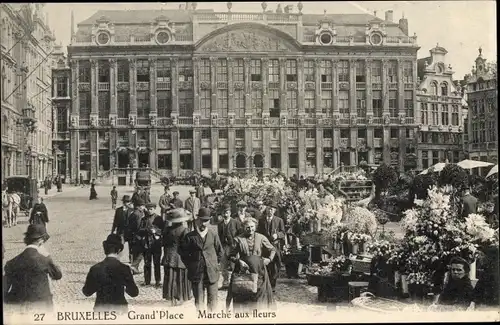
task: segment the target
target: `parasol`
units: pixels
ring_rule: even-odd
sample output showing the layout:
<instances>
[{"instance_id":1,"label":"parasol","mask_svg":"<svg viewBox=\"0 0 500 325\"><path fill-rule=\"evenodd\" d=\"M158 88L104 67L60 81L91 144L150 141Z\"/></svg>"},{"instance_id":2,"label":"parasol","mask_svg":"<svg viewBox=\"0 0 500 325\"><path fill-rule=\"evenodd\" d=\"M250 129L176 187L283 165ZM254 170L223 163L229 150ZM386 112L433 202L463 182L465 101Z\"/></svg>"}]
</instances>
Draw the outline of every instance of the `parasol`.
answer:
<instances>
[{"instance_id":1,"label":"parasol","mask_svg":"<svg viewBox=\"0 0 500 325\"><path fill-rule=\"evenodd\" d=\"M495 165L489 172L486 177L487 178L493 175L498 173L498 165Z\"/></svg>"},{"instance_id":2,"label":"parasol","mask_svg":"<svg viewBox=\"0 0 500 325\"><path fill-rule=\"evenodd\" d=\"M428 168L420 173L421 175L426 174L430 171L432 170L434 172L438 172L442 171L447 164L448 163L438 163Z\"/></svg>"},{"instance_id":3,"label":"parasol","mask_svg":"<svg viewBox=\"0 0 500 325\"><path fill-rule=\"evenodd\" d=\"M492 166L493 164L494 163L484 162L485 161L472 160L466 159L456 164L460 167L464 169L472 169L476 168Z\"/></svg>"}]
</instances>

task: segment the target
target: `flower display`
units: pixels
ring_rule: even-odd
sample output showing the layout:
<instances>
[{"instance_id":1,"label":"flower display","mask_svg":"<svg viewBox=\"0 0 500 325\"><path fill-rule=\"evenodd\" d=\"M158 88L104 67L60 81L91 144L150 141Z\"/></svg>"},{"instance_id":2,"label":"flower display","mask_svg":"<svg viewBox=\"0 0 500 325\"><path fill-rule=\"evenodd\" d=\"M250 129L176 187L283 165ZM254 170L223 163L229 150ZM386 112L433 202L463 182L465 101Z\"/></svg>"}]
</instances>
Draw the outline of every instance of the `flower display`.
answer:
<instances>
[{"instance_id":1,"label":"flower display","mask_svg":"<svg viewBox=\"0 0 500 325\"><path fill-rule=\"evenodd\" d=\"M471 262L477 257L478 243L493 240L495 230L491 229L482 215L472 214L464 219L460 218L459 211L455 207L457 199L453 197L454 190L449 187L443 188L433 187L429 189L427 198L422 201L417 201L416 207L404 212L404 217L401 222L401 226L405 231L405 236L402 243L391 252L387 262L407 276L408 282L414 284L433 285L432 281L435 277L434 272L442 270L452 256L460 256Z\"/></svg>"},{"instance_id":2,"label":"flower display","mask_svg":"<svg viewBox=\"0 0 500 325\"><path fill-rule=\"evenodd\" d=\"M327 276L340 273L344 271L350 262L350 260L343 255L330 259L324 261L320 263L315 263L310 266L307 273L314 275L318 275Z\"/></svg>"},{"instance_id":3,"label":"flower display","mask_svg":"<svg viewBox=\"0 0 500 325\"><path fill-rule=\"evenodd\" d=\"M351 232L355 233L366 234L372 236L374 235L377 229L377 221L375 216L372 212L365 208L361 207L354 207L347 211L346 219L346 223L347 227Z\"/></svg>"},{"instance_id":4,"label":"flower display","mask_svg":"<svg viewBox=\"0 0 500 325\"><path fill-rule=\"evenodd\" d=\"M394 250L394 244L389 242L390 241L383 240L379 240L381 241L376 241L369 244L368 244L366 248L368 253L372 254L375 257L387 258L391 255L393 250Z\"/></svg>"},{"instance_id":5,"label":"flower display","mask_svg":"<svg viewBox=\"0 0 500 325\"><path fill-rule=\"evenodd\" d=\"M316 217L321 223L322 229L330 235L334 235L337 230L337 228L341 221L342 220L343 212L344 199L340 198L336 198L332 195L328 195L320 201L320 204L316 212Z\"/></svg>"},{"instance_id":6,"label":"flower display","mask_svg":"<svg viewBox=\"0 0 500 325\"><path fill-rule=\"evenodd\" d=\"M369 235L368 235L361 233L355 233L349 232L347 236L351 243L352 242L354 244L362 244L367 242L371 240L373 238Z\"/></svg>"}]
</instances>

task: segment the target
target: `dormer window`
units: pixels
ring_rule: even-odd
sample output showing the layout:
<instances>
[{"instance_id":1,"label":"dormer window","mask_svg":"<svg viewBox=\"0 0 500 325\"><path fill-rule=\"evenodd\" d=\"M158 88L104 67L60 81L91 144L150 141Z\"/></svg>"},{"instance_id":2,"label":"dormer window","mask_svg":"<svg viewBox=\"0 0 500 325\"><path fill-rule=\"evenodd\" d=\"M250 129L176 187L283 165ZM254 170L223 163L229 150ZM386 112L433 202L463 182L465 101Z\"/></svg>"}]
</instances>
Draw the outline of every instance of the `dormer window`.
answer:
<instances>
[{"instance_id":1,"label":"dormer window","mask_svg":"<svg viewBox=\"0 0 500 325\"><path fill-rule=\"evenodd\" d=\"M441 95L444 96L448 96L448 87L447 83L443 82L441 85Z\"/></svg>"},{"instance_id":2,"label":"dormer window","mask_svg":"<svg viewBox=\"0 0 500 325\"><path fill-rule=\"evenodd\" d=\"M373 45L380 45L382 42L382 35L379 33L373 33L370 37L370 43Z\"/></svg>"},{"instance_id":3,"label":"dormer window","mask_svg":"<svg viewBox=\"0 0 500 325\"><path fill-rule=\"evenodd\" d=\"M109 34L105 32L102 32L98 34L97 39L97 43L100 45L105 45L109 43L110 39L110 38Z\"/></svg>"}]
</instances>

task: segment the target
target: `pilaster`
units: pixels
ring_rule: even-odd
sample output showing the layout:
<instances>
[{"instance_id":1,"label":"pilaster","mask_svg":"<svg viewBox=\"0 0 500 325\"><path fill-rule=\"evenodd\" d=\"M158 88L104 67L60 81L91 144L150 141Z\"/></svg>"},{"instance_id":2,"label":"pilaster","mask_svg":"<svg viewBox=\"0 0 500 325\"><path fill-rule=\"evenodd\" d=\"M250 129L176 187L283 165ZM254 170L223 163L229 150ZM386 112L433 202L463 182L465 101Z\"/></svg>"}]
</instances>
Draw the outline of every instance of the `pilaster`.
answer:
<instances>
[{"instance_id":1,"label":"pilaster","mask_svg":"<svg viewBox=\"0 0 500 325\"><path fill-rule=\"evenodd\" d=\"M306 137L306 130L303 128L299 128L298 131L298 145L299 171L299 175L306 175L306 145L305 141Z\"/></svg>"},{"instance_id":2,"label":"pilaster","mask_svg":"<svg viewBox=\"0 0 500 325\"><path fill-rule=\"evenodd\" d=\"M218 136L219 138L219 129L217 128L211 128L211 150L212 168L211 172L213 173L218 171L219 169L219 154L218 145L219 141ZM228 160L231 160L231 155L230 157L228 153Z\"/></svg>"},{"instance_id":3,"label":"pilaster","mask_svg":"<svg viewBox=\"0 0 500 325\"><path fill-rule=\"evenodd\" d=\"M350 88L349 93L349 112L351 116L353 115L357 115L356 96L356 69L355 71L356 64L356 60L352 59L349 59L349 84Z\"/></svg>"},{"instance_id":4,"label":"pilaster","mask_svg":"<svg viewBox=\"0 0 500 325\"><path fill-rule=\"evenodd\" d=\"M298 66L298 83L297 81L298 89L297 103L298 109L298 114L301 115L305 114L304 103L304 61L303 57L300 57L298 61L297 68Z\"/></svg>"},{"instance_id":5,"label":"pilaster","mask_svg":"<svg viewBox=\"0 0 500 325\"><path fill-rule=\"evenodd\" d=\"M333 168L335 169L340 166L340 162L339 164L340 158L339 150L340 146L340 129L338 128L334 128L333 131Z\"/></svg>"},{"instance_id":6,"label":"pilaster","mask_svg":"<svg viewBox=\"0 0 500 325\"><path fill-rule=\"evenodd\" d=\"M98 105L98 61L93 59L94 60L90 60L91 66L91 115L97 115L99 106Z\"/></svg>"},{"instance_id":7,"label":"pilaster","mask_svg":"<svg viewBox=\"0 0 500 325\"><path fill-rule=\"evenodd\" d=\"M399 130L399 165L400 171L404 171L404 165L406 154L406 128L404 127L400 127Z\"/></svg>"},{"instance_id":8,"label":"pilaster","mask_svg":"<svg viewBox=\"0 0 500 325\"><path fill-rule=\"evenodd\" d=\"M202 164L201 163L201 129L197 128L193 128L193 144L192 148L193 166L193 171L196 172L201 173Z\"/></svg>"},{"instance_id":9,"label":"pilaster","mask_svg":"<svg viewBox=\"0 0 500 325\"><path fill-rule=\"evenodd\" d=\"M285 127L281 127L280 130L280 153L281 171L285 173L285 175L289 176L288 170L289 170L288 143L288 129Z\"/></svg>"},{"instance_id":10,"label":"pilaster","mask_svg":"<svg viewBox=\"0 0 500 325\"><path fill-rule=\"evenodd\" d=\"M324 157L323 150L323 129L321 128L317 128L316 131L316 173L320 175L322 175L324 166L323 165L323 155Z\"/></svg>"},{"instance_id":11,"label":"pilaster","mask_svg":"<svg viewBox=\"0 0 500 325\"><path fill-rule=\"evenodd\" d=\"M315 81L315 114L320 114L322 113L321 102L321 63L322 62L317 59L314 60Z\"/></svg>"},{"instance_id":12,"label":"pilaster","mask_svg":"<svg viewBox=\"0 0 500 325\"><path fill-rule=\"evenodd\" d=\"M99 148L98 131L94 130L90 130L89 133L90 154L91 156L91 176L90 174L91 179L96 179L98 175L99 165Z\"/></svg>"},{"instance_id":13,"label":"pilaster","mask_svg":"<svg viewBox=\"0 0 500 325\"><path fill-rule=\"evenodd\" d=\"M234 84L233 79L234 63L234 59L230 57L227 58L228 74L227 78L228 82L228 116L233 115L233 117L235 113L234 106Z\"/></svg>"},{"instance_id":14,"label":"pilaster","mask_svg":"<svg viewBox=\"0 0 500 325\"><path fill-rule=\"evenodd\" d=\"M390 155L390 128L385 126L383 128L383 160L386 165L390 165L391 160Z\"/></svg>"},{"instance_id":15,"label":"pilaster","mask_svg":"<svg viewBox=\"0 0 500 325\"><path fill-rule=\"evenodd\" d=\"M137 102L136 98L137 92L137 86L136 59L129 59L129 69L130 101L130 115L135 116L137 115Z\"/></svg>"},{"instance_id":16,"label":"pilaster","mask_svg":"<svg viewBox=\"0 0 500 325\"><path fill-rule=\"evenodd\" d=\"M265 116L269 116L269 97L268 93L269 81L269 59L267 58L263 58L261 59L262 65L261 63L262 75L262 113L263 117Z\"/></svg>"},{"instance_id":17,"label":"pilaster","mask_svg":"<svg viewBox=\"0 0 500 325\"><path fill-rule=\"evenodd\" d=\"M368 159L367 163L370 164L374 164L374 127L370 125L367 125L367 147L371 148L368 151Z\"/></svg>"},{"instance_id":18,"label":"pilaster","mask_svg":"<svg viewBox=\"0 0 500 325\"><path fill-rule=\"evenodd\" d=\"M332 80L333 94L332 98L333 102L333 115L338 115L339 113L338 98L338 87L339 89L338 82L338 72L337 70L338 60L332 60Z\"/></svg>"},{"instance_id":19,"label":"pilaster","mask_svg":"<svg viewBox=\"0 0 500 325\"><path fill-rule=\"evenodd\" d=\"M201 114L200 109L200 98L199 94L200 84L200 58L198 57L193 57L193 100L194 98L193 105L193 117L202 115Z\"/></svg>"},{"instance_id":20,"label":"pilaster","mask_svg":"<svg viewBox=\"0 0 500 325\"><path fill-rule=\"evenodd\" d=\"M365 82L366 92L366 114L368 119L370 117L368 116L373 116L373 111L372 90L372 85L371 78L372 72L371 67L373 62L372 59L367 59L365 62L365 74L366 78Z\"/></svg>"},{"instance_id":21,"label":"pilaster","mask_svg":"<svg viewBox=\"0 0 500 325\"><path fill-rule=\"evenodd\" d=\"M117 82L118 78L117 67L117 60L113 58L109 60L110 64L110 115L116 117L117 113Z\"/></svg>"},{"instance_id":22,"label":"pilaster","mask_svg":"<svg viewBox=\"0 0 500 325\"><path fill-rule=\"evenodd\" d=\"M351 147L350 154L350 159L351 165L356 165L358 164L357 159L357 144L358 128L356 127L354 127L350 129L350 142L349 146Z\"/></svg>"},{"instance_id":23,"label":"pilaster","mask_svg":"<svg viewBox=\"0 0 500 325\"><path fill-rule=\"evenodd\" d=\"M179 154L179 150L180 146L179 143L179 130L176 128L172 128L171 131L172 159L172 172L174 176L179 176L179 158L180 158Z\"/></svg>"},{"instance_id":24,"label":"pilaster","mask_svg":"<svg viewBox=\"0 0 500 325\"><path fill-rule=\"evenodd\" d=\"M417 149L416 151L417 157L417 170L422 170L423 168L422 159L423 157L422 150Z\"/></svg>"},{"instance_id":25,"label":"pilaster","mask_svg":"<svg viewBox=\"0 0 500 325\"><path fill-rule=\"evenodd\" d=\"M252 61L248 58L244 58L244 69L245 99L245 115L248 114L252 115L251 102L251 95L250 97L251 92L250 71L250 61Z\"/></svg>"},{"instance_id":26,"label":"pilaster","mask_svg":"<svg viewBox=\"0 0 500 325\"><path fill-rule=\"evenodd\" d=\"M74 115L78 116L79 114L79 90L78 92L79 82L78 74L79 68L79 64L78 60L71 60L71 74L74 80L72 84L71 83L72 91L72 102L70 110L70 115ZM68 161L67 164L69 163Z\"/></svg>"},{"instance_id":27,"label":"pilaster","mask_svg":"<svg viewBox=\"0 0 500 325\"><path fill-rule=\"evenodd\" d=\"M150 58L149 61L150 86L150 112L149 110L150 116L157 116L157 99L156 101L157 93L156 74L156 70L157 58Z\"/></svg>"},{"instance_id":28,"label":"pilaster","mask_svg":"<svg viewBox=\"0 0 500 325\"><path fill-rule=\"evenodd\" d=\"M171 61L172 77L171 82L172 104L172 116L178 116L179 114L178 90L178 58L174 57ZM174 164L174 155L172 155L172 164ZM177 172L175 173L178 173L178 169ZM178 164L178 162L175 163ZM173 174L176 175L178 174Z\"/></svg>"},{"instance_id":29,"label":"pilaster","mask_svg":"<svg viewBox=\"0 0 500 325\"><path fill-rule=\"evenodd\" d=\"M398 97L398 116L401 116L406 113L404 109L404 87L403 68L404 64L403 63L400 59L397 59L397 66L398 90L397 99Z\"/></svg>"},{"instance_id":30,"label":"pilaster","mask_svg":"<svg viewBox=\"0 0 500 325\"><path fill-rule=\"evenodd\" d=\"M157 165L157 129L150 129L149 132L149 145L151 150L149 154L149 158L150 166L151 168L156 170L158 168Z\"/></svg>"},{"instance_id":31,"label":"pilaster","mask_svg":"<svg viewBox=\"0 0 500 325\"><path fill-rule=\"evenodd\" d=\"M271 163L270 156L270 150L271 136L271 132L270 128L266 127L265 126L262 130L262 150L264 154L264 166L265 168L270 167L270 161Z\"/></svg>"},{"instance_id":32,"label":"pilaster","mask_svg":"<svg viewBox=\"0 0 500 325\"><path fill-rule=\"evenodd\" d=\"M390 114L389 109L389 99L388 78L388 66L389 62L387 59L383 59L382 62L382 88L383 108L383 116L388 115Z\"/></svg>"},{"instance_id":33,"label":"pilaster","mask_svg":"<svg viewBox=\"0 0 500 325\"><path fill-rule=\"evenodd\" d=\"M231 170L235 167L233 163L234 161L234 156L236 152L235 145L235 129L233 128L229 128L228 131L228 140L227 138L228 146L228 164L229 170Z\"/></svg>"},{"instance_id":34,"label":"pilaster","mask_svg":"<svg viewBox=\"0 0 500 325\"><path fill-rule=\"evenodd\" d=\"M250 158L252 155L253 149L253 145L252 141L253 137L252 130L253 132L253 128L249 127L246 127L245 130L245 151L247 159L247 167L253 167L253 162Z\"/></svg>"}]
</instances>

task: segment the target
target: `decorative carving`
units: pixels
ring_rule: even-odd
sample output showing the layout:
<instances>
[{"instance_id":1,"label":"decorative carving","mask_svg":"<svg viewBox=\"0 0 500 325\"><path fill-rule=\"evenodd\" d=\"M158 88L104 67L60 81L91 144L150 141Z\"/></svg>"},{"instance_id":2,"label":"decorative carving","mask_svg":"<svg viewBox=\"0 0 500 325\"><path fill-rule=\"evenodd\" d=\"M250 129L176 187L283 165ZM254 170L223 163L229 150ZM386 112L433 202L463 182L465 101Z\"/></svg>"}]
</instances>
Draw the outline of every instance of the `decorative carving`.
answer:
<instances>
[{"instance_id":1,"label":"decorative carving","mask_svg":"<svg viewBox=\"0 0 500 325\"><path fill-rule=\"evenodd\" d=\"M249 127L251 124L252 120L251 115L247 115L249 116L246 116L246 123Z\"/></svg>"},{"instance_id":2,"label":"decorative carving","mask_svg":"<svg viewBox=\"0 0 500 325\"><path fill-rule=\"evenodd\" d=\"M240 90L244 89L244 83L242 82L235 82L234 85L234 89L236 90Z\"/></svg>"},{"instance_id":3,"label":"decorative carving","mask_svg":"<svg viewBox=\"0 0 500 325\"><path fill-rule=\"evenodd\" d=\"M90 83L79 83L78 86L78 90L84 92L89 92L91 90Z\"/></svg>"},{"instance_id":4,"label":"decorative carving","mask_svg":"<svg viewBox=\"0 0 500 325\"><path fill-rule=\"evenodd\" d=\"M200 124L200 116L198 115L194 115L193 118L193 122L195 126L199 126Z\"/></svg>"},{"instance_id":5,"label":"decorative carving","mask_svg":"<svg viewBox=\"0 0 500 325\"><path fill-rule=\"evenodd\" d=\"M373 117L374 119L373 115L367 115L367 121L368 125L374 124L373 123Z\"/></svg>"},{"instance_id":6,"label":"decorative carving","mask_svg":"<svg viewBox=\"0 0 500 325\"><path fill-rule=\"evenodd\" d=\"M201 81L200 84L200 88L203 89L211 89L211 86L209 82L205 81Z\"/></svg>"},{"instance_id":7,"label":"decorative carving","mask_svg":"<svg viewBox=\"0 0 500 325\"><path fill-rule=\"evenodd\" d=\"M115 127L116 125L116 116L110 116L109 119L109 123L111 127Z\"/></svg>"},{"instance_id":8,"label":"decorative carving","mask_svg":"<svg viewBox=\"0 0 500 325\"><path fill-rule=\"evenodd\" d=\"M91 115L90 118L90 126L95 128L96 127L98 126L98 116L94 115Z\"/></svg>"},{"instance_id":9,"label":"decorative carving","mask_svg":"<svg viewBox=\"0 0 500 325\"><path fill-rule=\"evenodd\" d=\"M136 125L136 116L134 115L129 115L129 125L134 126Z\"/></svg>"},{"instance_id":10,"label":"decorative carving","mask_svg":"<svg viewBox=\"0 0 500 325\"><path fill-rule=\"evenodd\" d=\"M136 59L129 59L128 58L129 68L134 69L135 69Z\"/></svg>"},{"instance_id":11,"label":"decorative carving","mask_svg":"<svg viewBox=\"0 0 500 325\"><path fill-rule=\"evenodd\" d=\"M117 90L120 91L129 91L129 89L130 87L128 82L118 82L117 85Z\"/></svg>"},{"instance_id":12,"label":"decorative carving","mask_svg":"<svg viewBox=\"0 0 500 325\"><path fill-rule=\"evenodd\" d=\"M267 116L263 116L263 124L267 126L268 124L269 126L270 117L266 115Z\"/></svg>"},{"instance_id":13,"label":"decorative carving","mask_svg":"<svg viewBox=\"0 0 500 325\"><path fill-rule=\"evenodd\" d=\"M287 85L287 89L289 90L293 90L297 89L297 83L295 82L288 82Z\"/></svg>"},{"instance_id":14,"label":"decorative carving","mask_svg":"<svg viewBox=\"0 0 500 325\"><path fill-rule=\"evenodd\" d=\"M306 90L315 90L315 83L313 82L307 82L305 85Z\"/></svg>"},{"instance_id":15,"label":"decorative carving","mask_svg":"<svg viewBox=\"0 0 500 325\"><path fill-rule=\"evenodd\" d=\"M351 115L350 118L350 124L353 126L357 125L357 116L355 115Z\"/></svg>"},{"instance_id":16,"label":"decorative carving","mask_svg":"<svg viewBox=\"0 0 500 325\"><path fill-rule=\"evenodd\" d=\"M287 116L281 116L281 125L286 126L287 124Z\"/></svg>"},{"instance_id":17,"label":"decorative carving","mask_svg":"<svg viewBox=\"0 0 500 325\"><path fill-rule=\"evenodd\" d=\"M157 119L156 121L157 116L155 115L150 115L149 117L150 121L150 125L153 127L155 127L157 124Z\"/></svg>"},{"instance_id":18,"label":"decorative carving","mask_svg":"<svg viewBox=\"0 0 500 325\"><path fill-rule=\"evenodd\" d=\"M263 89L262 88L262 83L260 82L252 82L252 89L257 90Z\"/></svg>"},{"instance_id":19,"label":"decorative carving","mask_svg":"<svg viewBox=\"0 0 500 325\"><path fill-rule=\"evenodd\" d=\"M384 124L388 125L389 123L390 125L390 117L389 115L385 115L384 118Z\"/></svg>"},{"instance_id":20,"label":"decorative carving","mask_svg":"<svg viewBox=\"0 0 500 325\"><path fill-rule=\"evenodd\" d=\"M450 133L453 129L453 126L451 125L450 126L449 124L448 129Z\"/></svg>"},{"instance_id":21,"label":"decorative carving","mask_svg":"<svg viewBox=\"0 0 500 325\"><path fill-rule=\"evenodd\" d=\"M235 116L233 115L229 115L229 125L232 125L230 126L234 125L235 121Z\"/></svg>"},{"instance_id":22,"label":"decorative carving","mask_svg":"<svg viewBox=\"0 0 500 325\"><path fill-rule=\"evenodd\" d=\"M137 90L149 90L149 83L147 82L138 82L136 83L137 87Z\"/></svg>"},{"instance_id":23,"label":"decorative carving","mask_svg":"<svg viewBox=\"0 0 500 325\"><path fill-rule=\"evenodd\" d=\"M349 90L349 83L347 82L340 82L339 85L339 89L344 90Z\"/></svg>"},{"instance_id":24,"label":"decorative carving","mask_svg":"<svg viewBox=\"0 0 500 325\"><path fill-rule=\"evenodd\" d=\"M406 120L406 117L403 115L401 115L399 116L400 120L400 124L405 124Z\"/></svg>"},{"instance_id":25,"label":"decorative carving","mask_svg":"<svg viewBox=\"0 0 500 325\"><path fill-rule=\"evenodd\" d=\"M193 88L191 86L191 82L183 81L179 82L178 85L179 89L189 89Z\"/></svg>"},{"instance_id":26,"label":"decorative carving","mask_svg":"<svg viewBox=\"0 0 500 325\"><path fill-rule=\"evenodd\" d=\"M178 117L176 115L172 115L171 117L172 121L172 125L176 126L178 123Z\"/></svg>"},{"instance_id":27,"label":"decorative carving","mask_svg":"<svg viewBox=\"0 0 500 325\"><path fill-rule=\"evenodd\" d=\"M213 126L217 126L218 118L219 117L215 114L211 116L211 121Z\"/></svg>"},{"instance_id":28,"label":"decorative carving","mask_svg":"<svg viewBox=\"0 0 500 325\"><path fill-rule=\"evenodd\" d=\"M110 65L114 66L117 62L117 59L116 58L113 58L109 59L109 61Z\"/></svg>"},{"instance_id":29,"label":"decorative carving","mask_svg":"<svg viewBox=\"0 0 500 325\"><path fill-rule=\"evenodd\" d=\"M200 47L200 51L213 52L226 52L230 51L241 52L258 52L281 51L286 51L295 50L295 46L290 43L278 38L271 34L264 31L233 30L216 36L211 40L208 41Z\"/></svg>"},{"instance_id":30,"label":"decorative carving","mask_svg":"<svg viewBox=\"0 0 500 325\"><path fill-rule=\"evenodd\" d=\"M71 119L71 127L75 128L78 127L79 121L79 117L77 116L72 116Z\"/></svg>"},{"instance_id":31,"label":"decorative carving","mask_svg":"<svg viewBox=\"0 0 500 325\"><path fill-rule=\"evenodd\" d=\"M340 116L338 115L334 115L333 120L334 125L340 125Z\"/></svg>"}]
</instances>

